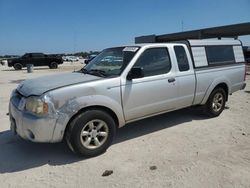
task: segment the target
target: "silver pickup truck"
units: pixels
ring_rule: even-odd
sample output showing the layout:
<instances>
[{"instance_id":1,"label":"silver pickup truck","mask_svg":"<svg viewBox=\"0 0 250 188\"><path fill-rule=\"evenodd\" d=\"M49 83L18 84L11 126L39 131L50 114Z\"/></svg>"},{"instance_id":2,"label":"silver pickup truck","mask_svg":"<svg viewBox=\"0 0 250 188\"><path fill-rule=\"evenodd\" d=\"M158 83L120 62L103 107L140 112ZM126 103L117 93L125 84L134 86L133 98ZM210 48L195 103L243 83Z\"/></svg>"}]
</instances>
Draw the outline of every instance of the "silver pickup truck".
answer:
<instances>
[{"instance_id":1,"label":"silver pickup truck","mask_svg":"<svg viewBox=\"0 0 250 188\"><path fill-rule=\"evenodd\" d=\"M24 81L12 92L9 106L11 129L21 137L34 142L60 142L65 139L71 150L84 156L90 157L104 153L110 145L115 135L117 128L121 127L130 122L171 111L191 106L202 106L208 116L216 118L223 110L230 94L245 87L245 63L241 42L237 40L189 40L181 42L168 43L137 44L130 46L125 46L105 49L87 65L77 72L48 76Z\"/></svg>"}]
</instances>

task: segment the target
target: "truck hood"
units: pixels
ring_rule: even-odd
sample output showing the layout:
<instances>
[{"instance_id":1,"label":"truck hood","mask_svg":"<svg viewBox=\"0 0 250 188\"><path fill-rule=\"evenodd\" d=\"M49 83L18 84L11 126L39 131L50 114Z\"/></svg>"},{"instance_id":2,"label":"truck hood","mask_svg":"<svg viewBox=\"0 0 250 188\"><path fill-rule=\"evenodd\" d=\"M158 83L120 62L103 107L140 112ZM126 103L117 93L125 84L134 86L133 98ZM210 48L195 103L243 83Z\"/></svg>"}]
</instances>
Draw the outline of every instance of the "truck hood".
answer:
<instances>
[{"instance_id":1,"label":"truck hood","mask_svg":"<svg viewBox=\"0 0 250 188\"><path fill-rule=\"evenodd\" d=\"M75 84L84 83L97 80L103 79L103 78L91 75L81 73L77 72L72 72L74 73L67 73L49 76L26 80L21 83L20 84L17 88L18 92L27 97L33 95L37 95L35 96L41 95L46 92L55 89Z\"/></svg>"},{"instance_id":2,"label":"truck hood","mask_svg":"<svg viewBox=\"0 0 250 188\"><path fill-rule=\"evenodd\" d=\"M7 60L9 63L12 62L16 61L20 59L20 57L14 57L16 58L12 58Z\"/></svg>"}]
</instances>

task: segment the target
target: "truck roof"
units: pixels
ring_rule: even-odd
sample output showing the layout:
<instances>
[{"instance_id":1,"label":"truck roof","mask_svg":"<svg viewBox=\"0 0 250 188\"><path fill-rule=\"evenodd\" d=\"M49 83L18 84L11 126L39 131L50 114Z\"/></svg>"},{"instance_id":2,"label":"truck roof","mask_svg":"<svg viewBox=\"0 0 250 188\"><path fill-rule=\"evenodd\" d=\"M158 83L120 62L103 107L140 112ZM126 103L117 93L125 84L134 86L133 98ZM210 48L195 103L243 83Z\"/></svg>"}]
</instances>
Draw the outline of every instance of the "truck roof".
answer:
<instances>
[{"instance_id":1,"label":"truck roof","mask_svg":"<svg viewBox=\"0 0 250 188\"><path fill-rule=\"evenodd\" d=\"M170 44L180 44L180 42L186 43L184 42L186 41L187 43L188 41L191 46L195 46L212 45L240 45L242 44L240 40L236 39L189 39L191 40L175 41L171 42L155 43L142 43L131 45L126 45L129 46L135 46L142 47L152 45Z\"/></svg>"}]
</instances>

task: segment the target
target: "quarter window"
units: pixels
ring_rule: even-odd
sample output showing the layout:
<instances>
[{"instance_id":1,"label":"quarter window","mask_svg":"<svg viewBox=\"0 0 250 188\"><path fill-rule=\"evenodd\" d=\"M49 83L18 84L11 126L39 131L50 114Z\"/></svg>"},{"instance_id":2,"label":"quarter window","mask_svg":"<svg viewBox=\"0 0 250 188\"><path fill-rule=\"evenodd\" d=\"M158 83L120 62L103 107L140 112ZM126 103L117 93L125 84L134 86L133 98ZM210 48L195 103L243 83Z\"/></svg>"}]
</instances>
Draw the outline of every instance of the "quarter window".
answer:
<instances>
[{"instance_id":1,"label":"quarter window","mask_svg":"<svg viewBox=\"0 0 250 188\"><path fill-rule=\"evenodd\" d=\"M235 60L233 48L232 46L206 46L206 52L208 63L211 64L215 65L216 64L233 63L235 62Z\"/></svg>"},{"instance_id":2,"label":"quarter window","mask_svg":"<svg viewBox=\"0 0 250 188\"><path fill-rule=\"evenodd\" d=\"M165 48L152 48L144 51L135 64L134 67L140 67L143 69L144 75L145 77L150 76L158 75L167 73L169 72L171 68L171 64L169 54L167 49Z\"/></svg>"},{"instance_id":3,"label":"quarter window","mask_svg":"<svg viewBox=\"0 0 250 188\"><path fill-rule=\"evenodd\" d=\"M184 71L188 71L189 69L189 64L188 60L187 55L183 46L174 46L174 50L176 55L178 66L180 72Z\"/></svg>"},{"instance_id":4,"label":"quarter window","mask_svg":"<svg viewBox=\"0 0 250 188\"><path fill-rule=\"evenodd\" d=\"M37 58L44 57L44 55L40 53L33 53L32 56L33 58Z\"/></svg>"}]
</instances>

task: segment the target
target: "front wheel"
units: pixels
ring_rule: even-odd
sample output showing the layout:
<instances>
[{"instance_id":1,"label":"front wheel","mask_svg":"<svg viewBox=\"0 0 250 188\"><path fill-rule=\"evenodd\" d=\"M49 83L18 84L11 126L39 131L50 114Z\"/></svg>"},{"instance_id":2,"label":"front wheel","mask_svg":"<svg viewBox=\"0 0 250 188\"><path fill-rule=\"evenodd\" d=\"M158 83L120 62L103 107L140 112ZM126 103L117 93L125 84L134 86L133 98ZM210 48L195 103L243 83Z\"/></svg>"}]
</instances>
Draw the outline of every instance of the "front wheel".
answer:
<instances>
[{"instance_id":1,"label":"front wheel","mask_svg":"<svg viewBox=\"0 0 250 188\"><path fill-rule=\"evenodd\" d=\"M215 88L210 95L205 105L205 113L210 117L216 117L220 115L224 109L225 107L226 97L226 93L224 89L222 88Z\"/></svg>"},{"instance_id":2,"label":"front wheel","mask_svg":"<svg viewBox=\"0 0 250 188\"><path fill-rule=\"evenodd\" d=\"M107 113L101 110L89 110L80 114L73 119L70 124L67 130L66 135L66 140L68 145L71 150L83 156L87 157L91 157L99 155L105 152L106 150L111 144L116 132L116 126L114 121L112 117Z\"/></svg>"}]
</instances>

